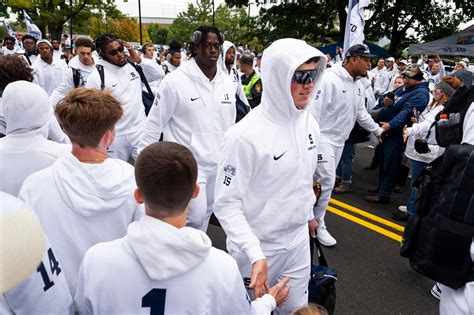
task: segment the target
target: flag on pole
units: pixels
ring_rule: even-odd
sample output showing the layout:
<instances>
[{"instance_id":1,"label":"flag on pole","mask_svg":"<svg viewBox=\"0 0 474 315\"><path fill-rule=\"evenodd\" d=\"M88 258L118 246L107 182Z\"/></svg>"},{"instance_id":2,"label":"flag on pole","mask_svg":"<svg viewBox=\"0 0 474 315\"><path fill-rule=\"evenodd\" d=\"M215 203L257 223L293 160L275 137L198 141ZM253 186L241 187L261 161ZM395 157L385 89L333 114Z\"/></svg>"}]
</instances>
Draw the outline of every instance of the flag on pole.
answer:
<instances>
[{"instance_id":1,"label":"flag on pole","mask_svg":"<svg viewBox=\"0 0 474 315\"><path fill-rule=\"evenodd\" d=\"M33 21L29 15L24 11L25 22L28 30L28 34L32 35L34 37L38 40L40 40L42 37L42 33L37 26Z\"/></svg>"},{"instance_id":2,"label":"flag on pole","mask_svg":"<svg viewBox=\"0 0 474 315\"><path fill-rule=\"evenodd\" d=\"M364 11L369 5L370 0L349 0L348 12L347 16L345 32L344 39L344 54L352 46L356 44L362 44L364 40L364 25L365 27Z\"/></svg>"},{"instance_id":3,"label":"flag on pole","mask_svg":"<svg viewBox=\"0 0 474 315\"><path fill-rule=\"evenodd\" d=\"M16 37L16 32L14 32L9 23L8 23L4 20L3 22L6 29L9 35L9 36Z\"/></svg>"}]
</instances>

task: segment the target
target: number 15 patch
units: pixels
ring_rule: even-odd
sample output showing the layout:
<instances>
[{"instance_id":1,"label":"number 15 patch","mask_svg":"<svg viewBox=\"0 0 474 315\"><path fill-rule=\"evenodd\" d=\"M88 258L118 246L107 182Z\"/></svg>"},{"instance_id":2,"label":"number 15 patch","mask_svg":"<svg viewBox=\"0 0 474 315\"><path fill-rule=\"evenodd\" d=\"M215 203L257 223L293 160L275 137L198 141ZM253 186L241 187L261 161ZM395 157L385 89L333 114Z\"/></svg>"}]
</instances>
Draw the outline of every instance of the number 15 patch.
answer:
<instances>
[{"instance_id":1,"label":"number 15 patch","mask_svg":"<svg viewBox=\"0 0 474 315\"><path fill-rule=\"evenodd\" d=\"M228 165L224 167L224 172L225 174L223 184L227 186L229 186L231 183L232 178L235 176L236 172L236 168L231 165Z\"/></svg>"}]
</instances>

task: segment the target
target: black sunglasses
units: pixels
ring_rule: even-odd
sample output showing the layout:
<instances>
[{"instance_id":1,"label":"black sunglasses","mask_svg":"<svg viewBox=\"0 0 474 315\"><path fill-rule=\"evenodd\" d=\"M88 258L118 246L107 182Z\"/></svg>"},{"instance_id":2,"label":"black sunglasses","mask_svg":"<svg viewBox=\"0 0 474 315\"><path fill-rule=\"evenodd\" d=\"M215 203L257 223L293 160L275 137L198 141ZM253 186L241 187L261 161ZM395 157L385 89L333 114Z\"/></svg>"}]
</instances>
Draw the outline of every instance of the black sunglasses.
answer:
<instances>
[{"instance_id":1,"label":"black sunglasses","mask_svg":"<svg viewBox=\"0 0 474 315\"><path fill-rule=\"evenodd\" d=\"M120 47L116 49L109 52L108 54L112 56L114 56L118 54L118 52L124 52L124 48L125 47L121 46Z\"/></svg>"},{"instance_id":2,"label":"black sunglasses","mask_svg":"<svg viewBox=\"0 0 474 315\"><path fill-rule=\"evenodd\" d=\"M315 69L313 70L299 70L295 71L293 75L292 80L293 83L302 84L308 84L314 82L315 79L317 75L317 70Z\"/></svg>"}]
</instances>

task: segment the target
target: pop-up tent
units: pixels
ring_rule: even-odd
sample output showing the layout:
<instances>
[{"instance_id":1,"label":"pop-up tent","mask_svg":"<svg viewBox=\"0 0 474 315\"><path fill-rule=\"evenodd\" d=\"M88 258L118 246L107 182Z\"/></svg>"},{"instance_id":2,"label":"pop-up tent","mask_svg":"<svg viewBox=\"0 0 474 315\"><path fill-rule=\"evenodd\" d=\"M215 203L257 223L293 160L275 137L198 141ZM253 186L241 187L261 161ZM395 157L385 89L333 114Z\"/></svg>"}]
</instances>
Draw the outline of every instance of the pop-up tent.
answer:
<instances>
[{"instance_id":1,"label":"pop-up tent","mask_svg":"<svg viewBox=\"0 0 474 315\"><path fill-rule=\"evenodd\" d=\"M371 54L375 55L379 57L388 57L388 51L385 49L381 47L371 43L365 42L365 44L369 47ZM339 42L322 47L318 49L325 54L329 53L334 57L336 54L336 47L343 47L343 41Z\"/></svg>"},{"instance_id":2,"label":"pop-up tent","mask_svg":"<svg viewBox=\"0 0 474 315\"><path fill-rule=\"evenodd\" d=\"M448 55L457 56L474 56L474 25L473 25L460 32L444 38L429 42L418 44L411 44L408 49L409 53L412 54Z\"/></svg>"}]
</instances>

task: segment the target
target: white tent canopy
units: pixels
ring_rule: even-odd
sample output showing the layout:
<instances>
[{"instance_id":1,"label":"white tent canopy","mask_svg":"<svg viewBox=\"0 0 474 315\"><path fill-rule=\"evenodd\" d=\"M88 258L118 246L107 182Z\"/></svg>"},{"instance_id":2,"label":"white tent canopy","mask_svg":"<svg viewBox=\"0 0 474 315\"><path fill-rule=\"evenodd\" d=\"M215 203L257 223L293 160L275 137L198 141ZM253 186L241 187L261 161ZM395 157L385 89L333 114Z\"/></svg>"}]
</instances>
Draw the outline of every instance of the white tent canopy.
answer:
<instances>
[{"instance_id":1,"label":"white tent canopy","mask_svg":"<svg viewBox=\"0 0 474 315\"><path fill-rule=\"evenodd\" d=\"M473 25L460 32L444 38L433 41L420 44L410 44L408 50L410 54L452 55L453 56L474 56L474 25Z\"/></svg>"}]
</instances>

